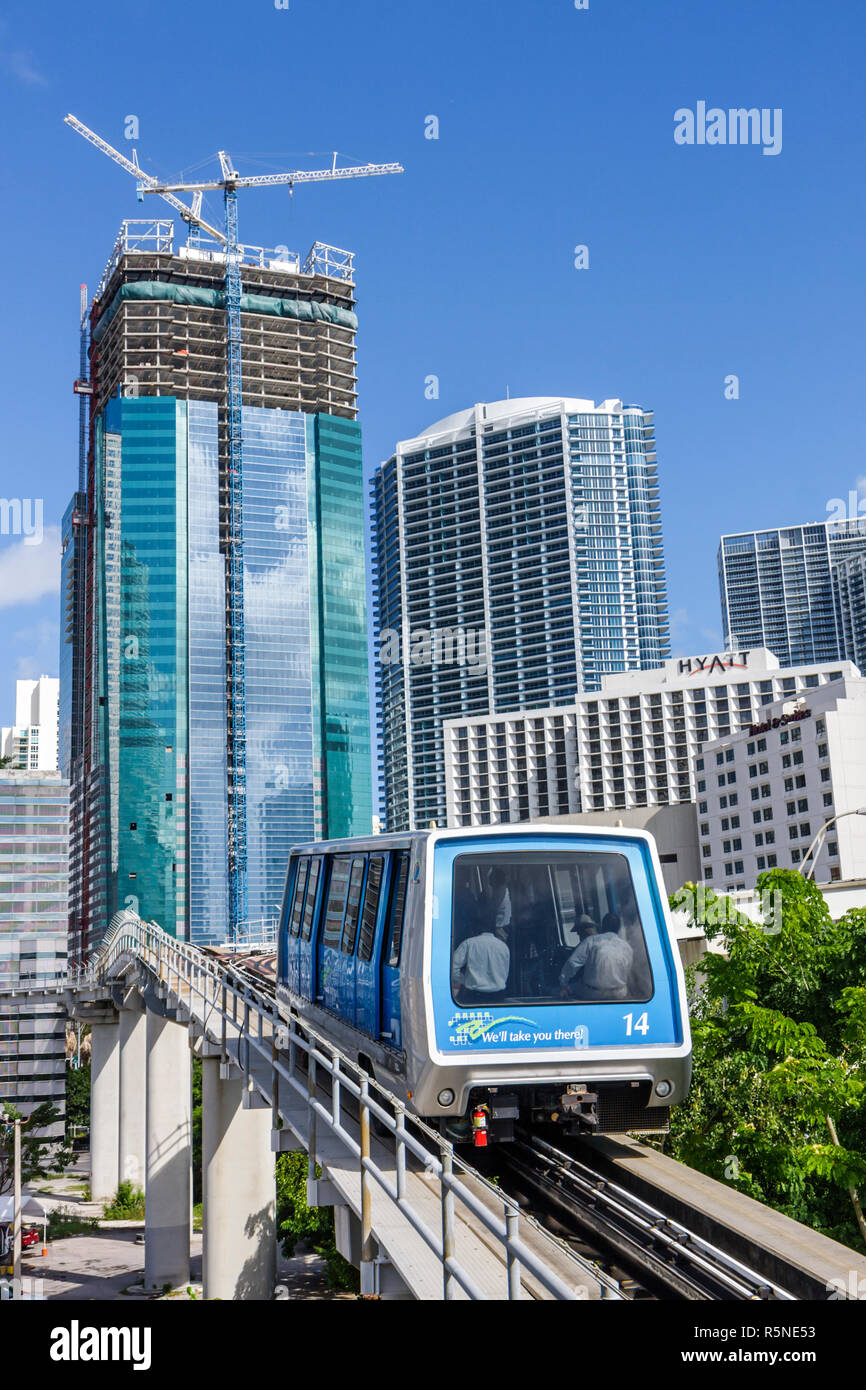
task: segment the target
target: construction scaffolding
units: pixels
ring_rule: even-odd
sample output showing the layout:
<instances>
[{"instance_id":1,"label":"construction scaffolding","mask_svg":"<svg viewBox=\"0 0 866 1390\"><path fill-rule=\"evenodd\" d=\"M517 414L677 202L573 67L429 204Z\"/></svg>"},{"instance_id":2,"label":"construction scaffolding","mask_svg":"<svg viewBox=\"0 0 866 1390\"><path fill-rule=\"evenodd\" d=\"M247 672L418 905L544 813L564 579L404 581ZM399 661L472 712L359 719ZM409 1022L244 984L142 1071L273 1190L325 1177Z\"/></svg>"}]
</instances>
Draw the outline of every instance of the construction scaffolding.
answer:
<instances>
[{"instance_id":1,"label":"construction scaffolding","mask_svg":"<svg viewBox=\"0 0 866 1390\"><path fill-rule=\"evenodd\" d=\"M159 395L214 401L226 409L228 375L224 253L186 246L175 252L161 222L125 222L94 306L93 341L100 367L94 385L93 414L98 414L112 395ZM241 349L244 405L357 418L356 321L351 253L315 244L301 270L299 258L261 248L242 248Z\"/></svg>"}]
</instances>

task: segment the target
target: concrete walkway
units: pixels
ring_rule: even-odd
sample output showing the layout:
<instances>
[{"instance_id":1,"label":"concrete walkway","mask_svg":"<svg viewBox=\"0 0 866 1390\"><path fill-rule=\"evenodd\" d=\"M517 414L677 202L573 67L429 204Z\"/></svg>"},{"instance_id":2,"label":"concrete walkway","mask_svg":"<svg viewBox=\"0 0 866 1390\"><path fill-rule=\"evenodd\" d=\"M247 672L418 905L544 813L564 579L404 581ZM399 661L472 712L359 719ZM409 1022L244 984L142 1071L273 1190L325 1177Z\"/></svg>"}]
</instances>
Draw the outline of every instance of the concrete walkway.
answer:
<instances>
[{"instance_id":1,"label":"concrete walkway","mask_svg":"<svg viewBox=\"0 0 866 1390\"><path fill-rule=\"evenodd\" d=\"M42 1291L44 1299L74 1301L143 1299L144 1245L136 1243L136 1235L144 1230L144 1222L101 1223L103 1204L86 1201L79 1190L89 1181L89 1155L83 1153L64 1175L28 1184L27 1192L39 1200L47 1213L61 1207L83 1220L97 1218L101 1224L97 1231L50 1241L47 1257L24 1255L22 1274L43 1280ZM355 1301L355 1294L329 1289L325 1264L319 1256L300 1247L290 1260L278 1254L277 1283L280 1288L278 1297L292 1300ZM202 1235L194 1232L191 1247L191 1282L192 1296L201 1299ZM189 1301L186 1289L166 1295L150 1295L175 1301Z\"/></svg>"},{"instance_id":2,"label":"concrete walkway","mask_svg":"<svg viewBox=\"0 0 866 1390\"><path fill-rule=\"evenodd\" d=\"M144 1245L136 1243L136 1233L144 1229L142 1223L124 1223L118 1226L104 1227L92 1233L55 1240L49 1244L47 1257L25 1255L22 1271L24 1275L43 1279L41 1294L47 1300L86 1301L143 1299ZM300 1251L292 1259L279 1256L277 1282L281 1289L280 1297L291 1300L354 1301L355 1294L329 1290L324 1261L314 1253ZM191 1250L191 1296L185 1289L166 1295L150 1295L174 1301L188 1301L191 1297L201 1299L201 1234L193 1234Z\"/></svg>"},{"instance_id":3,"label":"concrete walkway","mask_svg":"<svg viewBox=\"0 0 866 1390\"><path fill-rule=\"evenodd\" d=\"M144 1245L136 1243L136 1228L126 1227L118 1230L102 1229L94 1233L63 1238L49 1243L47 1258L35 1257L25 1260L23 1273L43 1280L42 1292L45 1298L72 1301L104 1301L133 1296L125 1292L142 1282L144 1267ZM192 1239L192 1286L201 1285L201 1235L194 1235ZM143 1222L137 1228L143 1230Z\"/></svg>"}]
</instances>

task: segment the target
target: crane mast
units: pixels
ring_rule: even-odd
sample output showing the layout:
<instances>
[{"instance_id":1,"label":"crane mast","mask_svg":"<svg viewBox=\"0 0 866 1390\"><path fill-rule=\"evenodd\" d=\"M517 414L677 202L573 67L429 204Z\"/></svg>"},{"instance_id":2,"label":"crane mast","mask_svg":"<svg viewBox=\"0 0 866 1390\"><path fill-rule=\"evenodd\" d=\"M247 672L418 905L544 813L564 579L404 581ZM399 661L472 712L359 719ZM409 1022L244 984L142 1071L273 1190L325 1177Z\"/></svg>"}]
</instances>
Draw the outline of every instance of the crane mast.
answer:
<instances>
[{"instance_id":1,"label":"crane mast","mask_svg":"<svg viewBox=\"0 0 866 1390\"><path fill-rule=\"evenodd\" d=\"M295 184L403 173L400 164L370 164L338 168L336 153L331 168L317 171L296 170L278 174L244 177L237 173L226 151L218 152L222 179L184 183L164 183L142 171L136 158L129 160L72 115L67 115L64 122L137 179L139 198L151 193L164 199L190 226L190 244L196 244L202 230L225 247L226 370L225 394L227 527L226 558L227 655L227 748L229 819L229 925L233 939L248 916L244 562L243 502L244 498L242 333L241 313L243 292L238 222L237 190L241 188L291 187ZM201 218L203 193L220 190L224 196L224 232ZM176 194L190 193L193 205L187 206Z\"/></svg>"},{"instance_id":2,"label":"crane mast","mask_svg":"<svg viewBox=\"0 0 866 1390\"><path fill-rule=\"evenodd\" d=\"M225 191L226 257L227 371L226 416L228 440L228 516L227 601L229 629L227 687L229 794L230 809L229 824L230 926L235 939L240 924L248 919L247 900L245 634L244 591L242 363L241 308L242 286L238 240L238 212L236 191L227 187Z\"/></svg>"}]
</instances>

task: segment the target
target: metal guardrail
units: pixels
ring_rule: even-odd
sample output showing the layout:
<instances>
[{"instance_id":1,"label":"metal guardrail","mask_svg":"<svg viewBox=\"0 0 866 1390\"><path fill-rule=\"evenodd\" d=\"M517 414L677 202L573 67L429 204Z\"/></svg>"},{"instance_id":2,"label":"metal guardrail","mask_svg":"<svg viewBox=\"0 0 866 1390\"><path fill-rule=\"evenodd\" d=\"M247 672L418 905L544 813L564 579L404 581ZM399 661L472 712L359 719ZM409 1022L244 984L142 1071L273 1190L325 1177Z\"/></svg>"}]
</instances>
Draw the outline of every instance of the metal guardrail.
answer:
<instances>
[{"instance_id":1,"label":"metal guardrail","mask_svg":"<svg viewBox=\"0 0 866 1390\"><path fill-rule=\"evenodd\" d=\"M488 1298L457 1257L457 1203L500 1246L505 1275L503 1297L514 1301L522 1298L524 1270L557 1300L580 1301L588 1291L568 1285L521 1239L519 1206L473 1172L473 1183L483 1183L504 1212L498 1218L455 1172L455 1165L469 1172L454 1156L452 1146L310 1025L282 1019L273 1000L194 947L171 938L156 924L126 919L116 924L86 968L68 979L72 989L108 983L113 969L127 958L142 964L231 1058L230 1042L237 1044L237 1063L261 1090L261 1074L252 1078L255 1056L263 1062L272 1079L270 1101L277 1119L282 1085L305 1103L308 1116L309 1177L315 1179L317 1127L323 1125L357 1160L360 1177L361 1263L361 1294L375 1292L372 1184L378 1185L441 1264L443 1299L452 1300L460 1289L472 1301ZM406 1193L409 1156L439 1183L440 1229L432 1230ZM396 1163L394 1182L371 1157L371 1118L375 1118L394 1138ZM621 1298L616 1281L570 1251L568 1258L591 1283L602 1284L604 1297ZM346 1094L359 1104L359 1142L348 1130L343 1106ZM330 1104L323 1103L317 1088L320 1070L331 1078ZM530 1223L551 1245L551 1254L562 1254L562 1245ZM307 1056L306 1076L296 1075L299 1052Z\"/></svg>"},{"instance_id":2,"label":"metal guardrail","mask_svg":"<svg viewBox=\"0 0 866 1390\"><path fill-rule=\"evenodd\" d=\"M237 926L236 930L232 935L231 941L225 946L243 949L267 946L276 948L277 938L278 918L274 916L269 918L241 921Z\"/></svg>"}]
</instances>

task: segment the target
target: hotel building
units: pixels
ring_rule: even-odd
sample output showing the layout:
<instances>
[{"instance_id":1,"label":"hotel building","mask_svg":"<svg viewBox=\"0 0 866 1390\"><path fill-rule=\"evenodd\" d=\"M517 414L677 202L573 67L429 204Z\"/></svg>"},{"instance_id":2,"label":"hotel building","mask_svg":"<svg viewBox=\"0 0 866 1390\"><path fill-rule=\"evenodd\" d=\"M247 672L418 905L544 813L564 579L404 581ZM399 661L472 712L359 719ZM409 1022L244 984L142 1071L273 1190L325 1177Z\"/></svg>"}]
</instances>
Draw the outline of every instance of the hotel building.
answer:
<instances>
[{"instance_id":1,"label":"hotel building","mask_svg":"<svg viewBox=\"0 0 866 1390\"><path fill-rule=\"evenodd\" d=\"M495 824L560 815L609 813L643 807L697 803L699 798L695 760L717 739L729 738L762 719L765 711L776 703L860 676L852 663L833 661L784 670L772 652L761 649L667 660L661 669L649 672L626 672L604 678L599 691L585 692L561 704L444 721L447 824L455 827Z\"/></svg>"},{"instance_id":2,"label":"hotel building","mask_svg":"<svg viewBox=\"0 0 866 1390\"><path fill-rule=\"evenodd\" d=\"M694 762L702 879L716 889L751 889L760 872L777 867L799 870L811 843L827 822L835 819L803 869L821 883L866 879L866 682L847 664L842 678L805 689L794 698L773 701L750 727L732 736L707 742Z\"/></svg>"}]
</instances>

